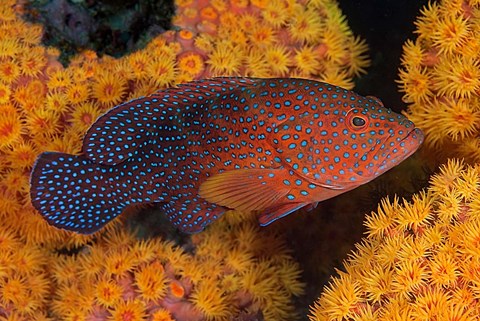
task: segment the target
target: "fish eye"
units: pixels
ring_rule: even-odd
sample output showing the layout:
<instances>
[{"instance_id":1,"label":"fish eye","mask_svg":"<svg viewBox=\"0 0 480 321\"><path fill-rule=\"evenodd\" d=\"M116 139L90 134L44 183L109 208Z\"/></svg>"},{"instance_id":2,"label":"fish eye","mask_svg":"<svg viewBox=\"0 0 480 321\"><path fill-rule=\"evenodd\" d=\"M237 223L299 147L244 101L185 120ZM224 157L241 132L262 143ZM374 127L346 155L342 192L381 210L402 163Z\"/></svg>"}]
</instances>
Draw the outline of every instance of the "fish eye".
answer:
<instances>
[{"instance_id":1,"label":"fish eye","mask_svg":"<svg viewBox=\"0 0 480 321\"><path fill-rule=\"evenodd\" d=\"M364 119L360 117L356 116L352 118L352 124L356 127L362 127L364 126L366 122L365 119Z\"/></svg>"},{"instance_id":2,"label":"fish eye","mask_svg":"<svg viewBox=\"0 0 480 321\"><path fill-rule=\"evenodd\" d=\"M347 126L353 131L361 131L367 128L368 128L369 120L368 116L360 113L361 112L357 109L352 109L346 114Z\"/></svg>"}]
</instances>

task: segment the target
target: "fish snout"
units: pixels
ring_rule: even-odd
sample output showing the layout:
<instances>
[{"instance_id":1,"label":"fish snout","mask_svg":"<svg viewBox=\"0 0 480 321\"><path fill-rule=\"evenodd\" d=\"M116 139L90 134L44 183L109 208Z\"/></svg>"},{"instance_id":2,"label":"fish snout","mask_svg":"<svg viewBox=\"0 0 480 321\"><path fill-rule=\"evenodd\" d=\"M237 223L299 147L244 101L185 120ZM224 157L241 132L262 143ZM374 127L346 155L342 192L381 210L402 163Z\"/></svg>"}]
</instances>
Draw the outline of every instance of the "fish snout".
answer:
<instances>
[{"instance_id":1,"label":"fish snout","mask_svg":"<svg viewBox=\"0 0 480 321\"><path fill-rule=\"evenodd\" d=\"M411 156L422 144L424 139L424 135L421 129L414 127L411 131L392 148L389 148L383 151L381 155L383 160L380 162L379 166L371 170L374 172L374 176L377 176L383 173L389 169L397 165L407 158ZM413 122L409 121L413 127Z\"/></svg>"}]
</instances>

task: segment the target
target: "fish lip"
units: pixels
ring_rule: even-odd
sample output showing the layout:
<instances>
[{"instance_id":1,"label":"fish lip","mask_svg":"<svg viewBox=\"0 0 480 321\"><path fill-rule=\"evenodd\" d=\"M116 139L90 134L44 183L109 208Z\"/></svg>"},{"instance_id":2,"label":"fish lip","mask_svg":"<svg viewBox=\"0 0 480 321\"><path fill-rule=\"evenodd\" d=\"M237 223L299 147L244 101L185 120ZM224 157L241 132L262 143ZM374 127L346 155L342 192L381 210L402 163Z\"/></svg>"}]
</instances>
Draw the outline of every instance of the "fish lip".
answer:
<instances>
[{"instance_id":1,"label":"fish lip","mask_svg":"<svg viewBox=\"0 0 480 321\"><path fill-rule=\"evenodd\" d=\"M395 145L387 149L387 152L384 158L381 162L376 168L374 175L377 176L383 173L387 170L391 168L396 166L416 152L422 144L424 140L424 135L422 131L418 128L414 127ZM397 147L403 142L407 140L411 140L410 144L415 145L414 148L408 148L408 151L405 153L392 158L389 158L391 155L390 149ZM394 159L398 161L392 166L388 167L384 166L390 161L390 162ZM389 138L393 137L393 135L388 137L381 143L385 144Z\"/></svg>"}]
</instances>

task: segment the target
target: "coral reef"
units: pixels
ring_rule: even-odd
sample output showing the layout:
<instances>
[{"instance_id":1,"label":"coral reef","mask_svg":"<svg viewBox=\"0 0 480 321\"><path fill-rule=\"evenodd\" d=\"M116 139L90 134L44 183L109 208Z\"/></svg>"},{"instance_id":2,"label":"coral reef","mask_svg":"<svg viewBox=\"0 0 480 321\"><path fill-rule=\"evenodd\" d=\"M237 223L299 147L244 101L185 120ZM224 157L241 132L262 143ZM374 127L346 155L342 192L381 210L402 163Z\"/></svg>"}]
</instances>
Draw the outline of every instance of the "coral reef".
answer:
<instances>
[{"instance_id":1,"label":"coral reef","mask_svg":"<svg viewBox=\"0 0 480 321\"><path fill-rule=\"evenodd\" d=\"M189 61L195 56L197 60L206 62L202 77L214 75L244 75L256 77L272 77L293 76L314 78L341 86L348 89L353 87L352 77L364 72L369 63L366 53L367 48L365 42L352 34L336 2L332 1L304 1L286 0L264 1L220 1L188 0L177 1L178 13L173 22L185 30L175 35L185 51L190 54Z\"/></svg>"},{"instance_id":2,"label":"coral reef","mask_svg":"<svg viewBox=\"0 0 480 321\"><path fill-rule=\"evenodd\" d=\"M480 162L480 125L480 41L478 37L480 30L480 5L478 1L445 0L429 4L424 8L416 22L418 37L413 41L406 41L403 50L402 65L399 76L400 89L404 94L403 99L408 105L408 117L427 134L425 143L437 160L444 160L446 156L464 157L473 162Z\"/></svg>"},{"instance_id":3,"label":"coral reef","mask_svg":"<svg viewBox=\"0 0 480 321\"><path fill-rule=\"evenodd\" d=\"M480 305L478 301L478 271L480 271L480 253L479 249L480 229L479 208L480 167L466 165L461 160L449 160L431 180L428 189L416 194L411 202L401 201L397 198L382 201L376 212L369 215L366 220L367 235L345 263L345 271L339 271L312 307L309 320L476 320L480 312Z\"/></svg>"},{"instance_id":4,"label":"coral reef","mask_svg":"<svg viewBox=\"0 0 480 321\"><path fill-rule=\"evenodd\" d=\"M29 173L37 155L46 150L79 154L84 132L97 117L119 102L151 93L160 88L189 80L213 75L286 76L302 76L323 80L349 88L353 86L352 77L363 72L368 63L365 43L352 35L341 12L333 1L273 1L274 6L262 1L231 1L229 5L222 1L212 1L212 8L203 1L198 2L199 13L192 10L194 1L176 1L180 11L175 21L182 27L153 38L144 49L118 59L107 56L99 57L95 51L86 50L74 57L66 67L59 62L60 50L43 46L41 40L44 32L41 26L25 22L21 17L25 10L24 1L6 0L0 2L0 179L0 295L0 320L48 320L52 317L77 321L81 314L116 320L134 319L169 320L193 319L220 320L233 316L279 320L295 318L291 300L302 293L302 285L298 280L300 271L279 237L259 229L248 216L237 213L206 232L192 237L190 247L195 254L158 239L136 240L122 229L119 219L98 234L83 236L59 230L47 225L31 206L29 200Z\"/></svg>"},{"instance_id":5,"label":"coral reef","mask_svg":"<svg viewBox=\"0 0 480 321\"><path fill-rule=\"evenodd\" d=\"M52 304L54 317L63 320L77 319L94 320L143 320L146 315L150 320L175 320L179 321L212 320L228 320L239 319L240 315L253 317L263 315L264 320L291 320L297 317L290 299L302 294L304 285L299 281L301 270L290 254L284 241L277 235L259 228L255 217L229 211L214 227L192 237L188 251L158 238L151 238L141 241L123 229L109 231L93 244L88 246L76 256L58 255L52 267L56 291Z\"/></svg>"}]
</instances>

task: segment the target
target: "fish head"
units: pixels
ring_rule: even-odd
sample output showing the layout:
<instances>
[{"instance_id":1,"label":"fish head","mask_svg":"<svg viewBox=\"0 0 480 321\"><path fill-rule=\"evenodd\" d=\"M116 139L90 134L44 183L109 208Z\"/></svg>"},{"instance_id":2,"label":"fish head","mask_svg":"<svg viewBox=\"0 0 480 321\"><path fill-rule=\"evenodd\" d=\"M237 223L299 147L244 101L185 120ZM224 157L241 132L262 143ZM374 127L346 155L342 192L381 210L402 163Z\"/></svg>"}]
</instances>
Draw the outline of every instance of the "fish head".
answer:
<instances>
[{"instance_id":1,"label":"fish head","mask_svg":"<svg viewBox=\"0 0 480 321\"><path fill-rule=\"evenodd\" d=\"M349 91L344 91L350 95L342 101L337 101L317 110L313 113L309 111L300 115L293 120L291 124L282 124L278 127L282 129L274 142L281 156L282 165L290 167L294 172L316 185L333 189L350 189L368 182L401 162L415 152L423 142L423 134L421 130L415 127L413 123L404 116L384 107L378 98L361 96Z\"/></svg>"},{"instance_id":2,"label":"fish head","mask_svg":"<svg viewBox=\"0 0 480 321\"><path fill-rule=\"evenodd\" d=\"M364 183L371 180L397 165L410 156L420 147L423 142L424 137L423 133L420 129L415 127L414 123L403 115L392 111L391 109L384 107L380 100L372 97L367 97L367 101L364 106L356 108L352 108L344 113L344 128L340 140L336 140L338 145L340 143L353 151L358 150L354 155L354 159L347 161L345 154L339 153L343 158L342 167L345 166L352 175L348 180Z\"/></svg>"}]
</instances>

